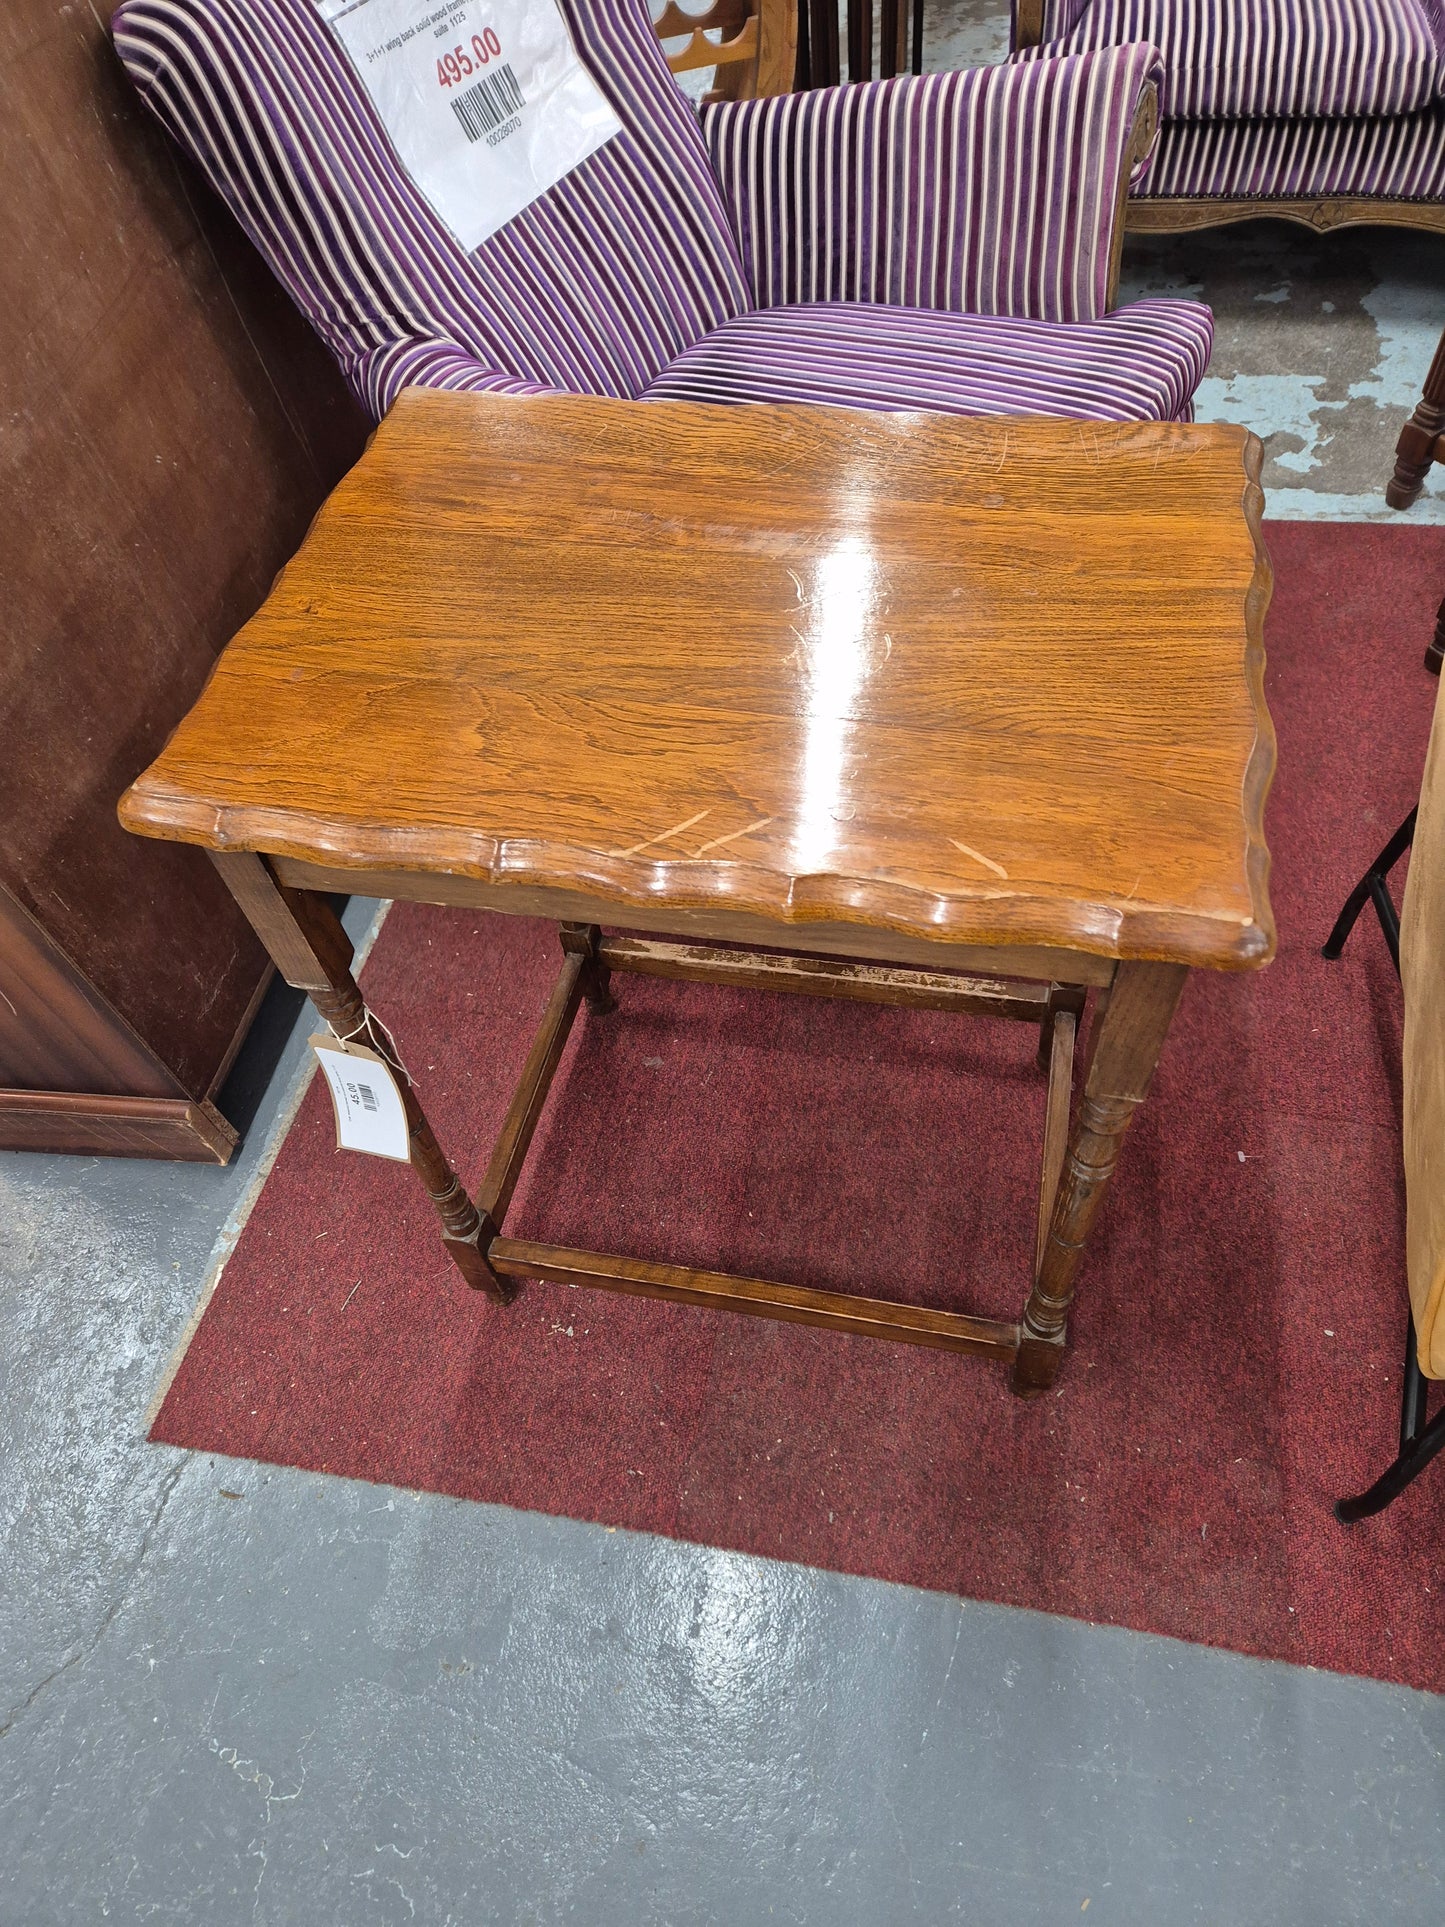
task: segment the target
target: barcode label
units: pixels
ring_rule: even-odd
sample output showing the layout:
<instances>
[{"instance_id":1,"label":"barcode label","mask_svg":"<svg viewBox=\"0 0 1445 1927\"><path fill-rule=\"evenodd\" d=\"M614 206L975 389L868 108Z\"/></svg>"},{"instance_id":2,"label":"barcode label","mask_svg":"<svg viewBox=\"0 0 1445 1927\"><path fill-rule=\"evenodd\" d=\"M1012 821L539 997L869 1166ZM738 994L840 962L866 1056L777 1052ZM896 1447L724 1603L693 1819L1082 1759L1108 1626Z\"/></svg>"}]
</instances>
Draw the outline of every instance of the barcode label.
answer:
<instances>
[{"instance_id":1,"label":"barcode label","mask_svg":"<svg viewBox=\"0 0 1445 1927\"><path fill-rule=\"evenodd\" d=\"M463 250L469 254L621 132L620 120L578 57L560 0L286 0L287 9L316 10L344 50L382 123L405 173ZM240 4L231 10L246 18L257 9Z\"/></svg>"},{"instance_id":2,"label":"barcode label","mask_svg":"<svg viewBox=\"0 0 1445 1927\"><path fill-rule=\"evenodd\" d=\"M452 99L450 104L469 142L475 143L492 133L523 110L526 103L510 64L503 64L494 73L484 76L458 97Z\"/></svg>"},{"instance_id":3,"label":"barcode label","mask_svg":"<svg viewBox=\"0 0 1445 1927\"><path fill-rule=\"evenodd\" d=\"M334 1105L338 1148L359 1151L403 1161L410 1160L410 1129L398 1079L403 1076L374 1051L365 1046L324 1034L310 1038Z\"/></svg>"}]
</instances>

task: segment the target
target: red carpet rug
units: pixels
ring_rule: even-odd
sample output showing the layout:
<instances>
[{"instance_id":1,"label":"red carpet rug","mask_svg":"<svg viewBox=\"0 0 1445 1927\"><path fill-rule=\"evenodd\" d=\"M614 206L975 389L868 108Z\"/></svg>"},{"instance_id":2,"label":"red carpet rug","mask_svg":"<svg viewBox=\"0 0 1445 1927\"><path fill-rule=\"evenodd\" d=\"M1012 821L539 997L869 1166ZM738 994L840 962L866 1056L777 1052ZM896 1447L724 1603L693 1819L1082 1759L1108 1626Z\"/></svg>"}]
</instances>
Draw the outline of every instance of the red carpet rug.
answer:
<instances>
[{"instance_id":1,"label":"red carpet rug","mask_svg":"<svg viewBox=\"0 0 1445 1927\"><path fill-rule=\"evenodd\" d=\"M1378 1520L1341 1529L1329 1505L1374 1477L1394 1451L1404 1304L1398 1136L1398 993L1373 921L1331 967L1318 948L1346 891L1415 797L1435 687L1420 665L1445 577L1445 530L1276 523L1268 532L1279 580L1267 638L1280 759L1268 820L1281 954L1261 976L1194 978L1080 1278L1071 1357L1054 1395L1021 1404L996 1366L914 1348L536 1284L502 1314L457 1283L409 1170L335 1150L322 1080L315 1080L158 1416L156 1440L557 1513L1429 1687L1445 1689L1445 1462ZM508 1231L578 1244L1012 1316L1027 1272L1043 1093L1024 1027L677 985L623 978L615 1017L578 1021ZM558 963L549 926L459 912L397 907L364 976L466 1181L476 1182Z\"/></svg>"}]
</instances>

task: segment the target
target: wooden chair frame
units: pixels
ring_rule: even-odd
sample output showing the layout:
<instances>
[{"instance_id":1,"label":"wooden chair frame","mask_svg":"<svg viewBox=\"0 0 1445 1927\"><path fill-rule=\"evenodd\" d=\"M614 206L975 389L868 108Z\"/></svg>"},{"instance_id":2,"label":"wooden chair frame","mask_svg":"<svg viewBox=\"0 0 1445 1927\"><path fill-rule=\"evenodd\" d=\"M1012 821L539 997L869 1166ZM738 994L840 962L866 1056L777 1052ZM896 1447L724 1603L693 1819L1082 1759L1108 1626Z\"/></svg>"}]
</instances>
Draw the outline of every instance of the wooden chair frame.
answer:
<instances>
[{"instance_id":1,"label":"wooden chair frame","mask_svg":"<svg viewBox=\"0 0 1445 1927\"><path fill-rule=\"evenodd\" d=\"M797 61L798 19L796 0L713 0L704 14L686 14L674 0L669 1L654 27L660 42L687 36L686 45L673 52L664 51L670 70L676 75L715 67L715 84L704 98L705 103L766 97L792 92ZM721 42L707 38L711 30L723 33Z\"/></svg>"}]
</instances>

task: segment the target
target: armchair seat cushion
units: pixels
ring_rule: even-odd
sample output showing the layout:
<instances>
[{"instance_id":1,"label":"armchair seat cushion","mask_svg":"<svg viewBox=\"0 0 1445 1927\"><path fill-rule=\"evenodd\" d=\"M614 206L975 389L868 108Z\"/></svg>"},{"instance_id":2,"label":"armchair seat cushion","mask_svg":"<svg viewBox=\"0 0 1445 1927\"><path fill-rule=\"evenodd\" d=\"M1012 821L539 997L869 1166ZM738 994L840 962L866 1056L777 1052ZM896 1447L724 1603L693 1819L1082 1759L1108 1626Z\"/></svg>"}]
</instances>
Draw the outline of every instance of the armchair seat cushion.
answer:
<instances>
[{"instance_id":1,"label":"armchair seat cushion","mask_svg":"<svg viewBox=\"0 0 1445 1927\"><path fill-rule=\"evenodd\" d=\"M1040 414L1108 421L1188 420L1191 398L1208 362L1212 335L1211 311L1197 303L1171 299L1142 301L1087 323L1059 323L860 304L810 303L758 310L729 321L682 352L644 391L645 399L838 405L880 411L924 410L965 415Z\"/></svg>"},{"instance_id":2,"label":"armchair seat cushion","mask_svg":"<svg viewBox=\"0 0 1445 1927\"><path fill-rule=\"evenodd\" d=\"M1039 50L1052 56L1141 41L1152 42L1163 58L1160 113L1173 120L1396 115L1422 109L1438 96L1442 80L1441 58L1424 0L1088 0L1068 33Z\"/></svg>"}]
</instances>

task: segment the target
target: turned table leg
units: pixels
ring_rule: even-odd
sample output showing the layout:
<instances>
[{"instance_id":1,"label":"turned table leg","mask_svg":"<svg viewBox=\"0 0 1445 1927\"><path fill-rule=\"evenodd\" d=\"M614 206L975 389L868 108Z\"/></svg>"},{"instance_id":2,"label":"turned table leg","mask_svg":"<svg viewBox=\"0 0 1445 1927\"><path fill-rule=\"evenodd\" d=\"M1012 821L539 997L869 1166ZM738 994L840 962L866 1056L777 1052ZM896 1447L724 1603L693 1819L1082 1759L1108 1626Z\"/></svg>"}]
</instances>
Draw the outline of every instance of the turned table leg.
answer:
<instances>
[{"instance_id":1,"label":"turned table leg","mask_svg":"<svg viewBox=\"0 0 1445 1927\"><path fill-rule=\"evenodd\" d=\"M1055 1200L1049 1232L1020 1327L1020 1347L1014 1369L1013 1390L1024 1395L1040 1393L1051 1385L1062 1361L1074 1276L1091 1228L1112 1178L1122 1139L1136 1107L1143 1100L1187 974L1187 966L1161 963L1121 962L1101 1014L1094 1024L1083 1095Z\"/></svg>"},{"instance_id":2,"label":"turned table leg","mask_svg":"<svg viewBox=\"0 0 1445 1927\"><path fill-rule=\"evenodd\" d=\"M1445 336L1442 336L1426 377L1422 397L1398 438L1394 474L1386 487L1388 505L1399 510L1409 507L1420 494L1427 472L1436 458L1440 434L1445 428Z\"/></svg>"},{"instance_id":3,"label":"turned table leg","mask_svg":"<svg viewBox=\"0 0 1445 1927\"><path fill-rule=\"evenodd\" d=\"M496 1276L480 1244L481 1218L443 1154L406 1075L368 1010L351 971L353 948L329 903L319 894L282 887L262 856L239 853L212 853L212 860L288 984L305 992L337 1036L364 1043L392 1064L408 1124L411 1161L441 1219L443 1243L466 1282L501 1303L510 1302L520 1288L516 1281Z\"/></svg>"}]
</instances>

